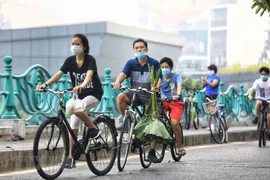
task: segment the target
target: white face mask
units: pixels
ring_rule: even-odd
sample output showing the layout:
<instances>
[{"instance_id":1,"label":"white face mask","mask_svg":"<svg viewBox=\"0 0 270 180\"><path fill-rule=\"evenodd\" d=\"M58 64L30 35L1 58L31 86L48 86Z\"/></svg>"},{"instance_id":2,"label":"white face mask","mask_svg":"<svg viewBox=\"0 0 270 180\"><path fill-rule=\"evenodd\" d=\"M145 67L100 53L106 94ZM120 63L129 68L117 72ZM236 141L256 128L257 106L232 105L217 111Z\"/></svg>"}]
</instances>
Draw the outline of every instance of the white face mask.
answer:
<instances>
[{"instance_id":1,"label":"white face mask","mask_svg":"<svg viewBox=\"0 0 270 180\"><path fill-rule=\"evenodd\" d=\"M83 52L83 47L82 46L78 46L74 45L75 46L71 46L71 51L74 55L78 55Z\"/></svg>"}]
</instances>

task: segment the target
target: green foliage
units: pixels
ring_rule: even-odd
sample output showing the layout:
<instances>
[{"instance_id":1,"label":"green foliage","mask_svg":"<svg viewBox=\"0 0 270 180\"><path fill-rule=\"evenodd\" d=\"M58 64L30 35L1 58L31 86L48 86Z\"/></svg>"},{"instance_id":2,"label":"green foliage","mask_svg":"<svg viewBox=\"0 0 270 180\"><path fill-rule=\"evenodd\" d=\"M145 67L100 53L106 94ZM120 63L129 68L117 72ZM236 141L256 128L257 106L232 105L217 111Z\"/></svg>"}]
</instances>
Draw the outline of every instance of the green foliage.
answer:
<instances>
[{"instance_id":1,"label":"green foliage","mask_svg":"<svg viewBox=\"0 0 270 180\"><path fill-rule=\"evenodd\" d=\"M231 68L226 67L222 67L218 69L218 73L223 74L236 74L241 73L254 72L258 72L258 71L262 66L269 67L270 67L270 64L269 63L255 64L249 65L245 67L242 67L240 63L235 63L237 64L233 64Z\"/></svg>"},{"instance_id":2,"label":"green foliage","mask_svg":"<svg viewBox=\"0 0 270 180\"><path fill-rule=\"evenodd\" d=\"M186 89L199 89L201 88L201 84L199 80L197 79L187 78L183 81L182 86Z\"/></svg>"},{"instance_id":3,"label":"green foliage","mask_svg":"<svg viewBox=\"0 0 270 180\"><path fill-rule=\"evenodd\" d=\"M256 6L256 10L255 13L258 14L261 10L260 16L262 16L266 10L270 15L270 1L268 0L253 0L253 6L252 4L251 9L254 9Z\"/></svg>"}]
</instances>

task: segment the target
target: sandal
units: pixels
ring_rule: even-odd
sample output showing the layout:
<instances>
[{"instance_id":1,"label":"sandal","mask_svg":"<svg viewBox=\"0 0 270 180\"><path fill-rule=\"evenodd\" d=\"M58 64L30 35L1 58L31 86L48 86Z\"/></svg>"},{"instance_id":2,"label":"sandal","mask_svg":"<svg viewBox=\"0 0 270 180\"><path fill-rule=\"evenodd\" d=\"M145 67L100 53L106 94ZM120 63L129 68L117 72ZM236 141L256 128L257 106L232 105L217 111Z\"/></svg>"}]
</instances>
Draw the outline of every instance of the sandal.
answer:
<instances>
[{"instance_id":1,"label":"sandal","mask_svg":"<svg viewBox=\"0 0 270 180\"><path fill-rule=\"evenodd\" d=\"M182 156L186 155L186 150L184 149L180 149L179 151L179 155Z\"/></svg>"}]
</instances>

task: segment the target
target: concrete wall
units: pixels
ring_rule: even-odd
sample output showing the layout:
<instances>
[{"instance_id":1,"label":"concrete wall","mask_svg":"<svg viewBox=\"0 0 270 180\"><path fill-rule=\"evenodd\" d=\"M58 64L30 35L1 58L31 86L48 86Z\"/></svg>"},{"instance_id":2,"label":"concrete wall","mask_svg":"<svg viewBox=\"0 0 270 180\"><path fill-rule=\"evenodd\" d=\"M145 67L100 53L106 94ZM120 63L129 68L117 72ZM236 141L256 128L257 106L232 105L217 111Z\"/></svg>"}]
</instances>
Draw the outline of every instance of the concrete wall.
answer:
<instances>
[{"instance_id":1,"label":"concrete wall","mask_svg":"<svg viewBox=\"0 0 270 180\"><path fill-rule=\"evenodd\" d=\"M13 57L13 74L21 74L27 70L31 66L35 64L42 64L52 74L58 71L60 66L67 57L71 55L70 49L72 36L77 33L82 33L87 36L90 44L90 53L96 58L100 76L104 76L104 69L108 67L112 69L112 78L116 78L121 71L125 62L129 59L134 57L133 53L132 44L134 40L140 37L145 39L149 44L149 55L159 60L161 57L168 56L174 59L176 64L177 60L180 55L182 47L184 43L184 38L180 36L176 36L163 33L135 28L104 22L95 22L97 23L80 24L74 25L36 28L26 29L8 30L0 31L0 73L4 71L4 64L3 60L4 56L9 55Z\"/></svg>"}]
</instances>

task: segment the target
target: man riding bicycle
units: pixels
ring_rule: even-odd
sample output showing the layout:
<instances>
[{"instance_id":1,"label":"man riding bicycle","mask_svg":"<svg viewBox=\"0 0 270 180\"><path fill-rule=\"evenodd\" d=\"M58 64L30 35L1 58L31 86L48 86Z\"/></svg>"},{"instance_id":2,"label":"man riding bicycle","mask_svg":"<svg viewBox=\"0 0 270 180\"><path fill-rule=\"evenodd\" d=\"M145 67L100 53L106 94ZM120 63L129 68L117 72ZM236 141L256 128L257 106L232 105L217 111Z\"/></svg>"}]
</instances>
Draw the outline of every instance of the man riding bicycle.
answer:
<instances>
[{"instance_id":1,"label":"man riding bicycle","mask_svg":"<svg viewBox=\"0 0 270 180\"><path fill-rule=\"evenodd\" d=\"M250 91L249 96L248 95L249 100L253 100L253 95L255 91L256 93L256 98L262 97L261 98L269 99L270 97L270 87L269 72L269 68L265 67L261 67L259 70L260 76L260 78L256 80L255 81ZM257 124L259 111L262 105L262 101L258 100L256 101L255 114L256 116L252 121L253 124ZM268 133L268 141L270 141L270 113L267 114Z\"/></svg>"},{"instance_id":2,"label":"man riding bicycle","mask_svg":"<svg viewBox=\"0 0 270 180\"><path fill-rule=\"evenodd\" d=\"M122 71L117 78L114 84L114 89L119 89L121 84L125 79L129 77L130 79L130 84L131 88L136 88L140 87L148 89L150 92L151 88L150 81L150 76L148 67L148 63L150 66L154 66L154 71L156 75L156 73L160 67L160 65L158 61L153 58L149 57L147 54L148 49L148 45L147 42L140 38L133 42L133 49L135 58L128 60L125 65ZM125 111L130 103L133 95L132 91L127 90L127 91L118 95L117 100L118 109L123 118L125 115ZM135 102L137 106L143 105L148 103L150 96L150 94L145 92L138 92L136 95ZM123 124L116 129L119 131L121 131Z\"/></svg>"}]
</instances>

